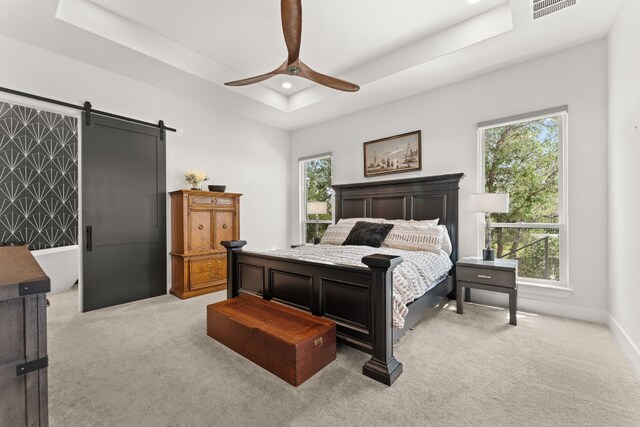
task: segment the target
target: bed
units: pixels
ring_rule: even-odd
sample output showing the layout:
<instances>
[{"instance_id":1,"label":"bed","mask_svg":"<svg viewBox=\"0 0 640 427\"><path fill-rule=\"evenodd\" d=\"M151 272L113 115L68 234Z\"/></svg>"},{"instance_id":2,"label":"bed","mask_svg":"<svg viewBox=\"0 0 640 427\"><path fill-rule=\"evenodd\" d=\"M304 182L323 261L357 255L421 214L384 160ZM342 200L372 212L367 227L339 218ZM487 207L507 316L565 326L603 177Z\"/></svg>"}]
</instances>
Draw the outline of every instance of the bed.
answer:
<instances>
[{"instance_id":1,"label":"bed","mask_svg":"<svg viewBox=\"0 0 640 427\"><path fill-rule=\"evenodd\" d=\"M267 253L242 250L246 241L227 241L222 243L227 249L227 297L232 298L245 293L286 304L334 321L337 325L337 340L373 355L363 368L363 374L390 386L402 372L402 365L393 355L393 344L445 298L455 298L455 269L434 285L423 295L410 303L401 329L393 327L393 271L403 261L402 257L382 250L363 257L361 266L312 261L300 256L288 258ZM334 186L336 220L344 218L376 218L418 220L440 218L439 224L446 226L451 242L450 260L454 265L457 258L458 222L458 190L463 174L445 175L398 180L380 181Z\"/></svg>"}]
</instances>

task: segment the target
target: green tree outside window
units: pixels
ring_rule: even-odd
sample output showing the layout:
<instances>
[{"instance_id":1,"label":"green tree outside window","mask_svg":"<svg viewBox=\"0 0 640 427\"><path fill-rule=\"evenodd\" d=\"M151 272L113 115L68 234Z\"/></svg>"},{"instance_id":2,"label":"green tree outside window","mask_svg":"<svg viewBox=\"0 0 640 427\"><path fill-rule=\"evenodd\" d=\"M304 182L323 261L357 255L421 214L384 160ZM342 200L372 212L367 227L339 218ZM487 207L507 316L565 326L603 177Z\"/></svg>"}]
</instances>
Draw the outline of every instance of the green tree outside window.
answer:
<instances>
[{"instance_id":1,"label":"green tree outside window","mask_svg":"<svg viewBox=\"0 0 640 427\"><path fill-rule=\"evenodd\" d=\"M492 229L492 244L498 258L519 259L519 277L556 281L560 281L560 236L558 227L560 199L559 186L559 172L560 124L559 117L548 117L539 119L484 129L485 157L485 192L490 193L510 193L510 212L502 214L491 214L491 220L495 225ZM541 226L533 227L526 224L546 224L549 228ZM501 227L499 223L511 225Z\"/></svg>"},{"instance_id":2,"label":"green tree outside window","mask_svg":"<svg viewBox=\"0 0 640 427\"><path fill-rule=\"evenodd\" d=\"M324 215L319 215L319 233L321 237L332 222L333 215L332 194L331 185L332 179L331 175L332 169L330 156L317 159L303 161L303 167L306 199L304 205L305 215L307 216L303 219L305 234L305 242L309 243L312 242L315 235L315 227L316 215L306 215L306 203L313 201L327 201L328 207L328 213Z\"/></svg>"}]
</instances>

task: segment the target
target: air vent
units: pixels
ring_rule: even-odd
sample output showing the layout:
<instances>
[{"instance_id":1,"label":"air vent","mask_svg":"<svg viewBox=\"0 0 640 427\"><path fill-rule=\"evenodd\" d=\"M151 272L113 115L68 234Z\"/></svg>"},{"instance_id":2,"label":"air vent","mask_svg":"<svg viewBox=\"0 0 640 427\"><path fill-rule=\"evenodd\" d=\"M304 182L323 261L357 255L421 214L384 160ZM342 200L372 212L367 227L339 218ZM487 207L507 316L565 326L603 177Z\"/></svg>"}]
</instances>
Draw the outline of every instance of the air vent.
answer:
<instances>
[{"instance_id":1,"label":"air vent","mask_svg":"<svg viewBox=\"0 0 640 427\"><path fill-rule=\"evenodd\" d=\"M575 5L577 2L577 0L533 0L533 20L538 19L566 8Z\"/></svg>"}]
</instances>

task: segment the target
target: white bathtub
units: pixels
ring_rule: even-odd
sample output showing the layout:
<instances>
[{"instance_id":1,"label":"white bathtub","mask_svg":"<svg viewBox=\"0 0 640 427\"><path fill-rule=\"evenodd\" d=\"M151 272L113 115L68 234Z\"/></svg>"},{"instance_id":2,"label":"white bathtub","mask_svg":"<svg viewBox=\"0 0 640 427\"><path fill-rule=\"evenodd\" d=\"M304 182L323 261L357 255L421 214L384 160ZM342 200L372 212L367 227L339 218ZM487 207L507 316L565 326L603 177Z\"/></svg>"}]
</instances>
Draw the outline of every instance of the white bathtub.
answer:
<instances>
[{"instance_id":1,"label":"white bathtub","mask_svg":"<svg viewBox=\"0 0 640 427\"><path fill-rule=\"evenodd\" d=\"M51 281L51 293L55 293L62 292L71 288L78 279L79 273L79 259L80 255L78 245L69 246L38 250L31 252Z\"/></svg>"}]
</instances>

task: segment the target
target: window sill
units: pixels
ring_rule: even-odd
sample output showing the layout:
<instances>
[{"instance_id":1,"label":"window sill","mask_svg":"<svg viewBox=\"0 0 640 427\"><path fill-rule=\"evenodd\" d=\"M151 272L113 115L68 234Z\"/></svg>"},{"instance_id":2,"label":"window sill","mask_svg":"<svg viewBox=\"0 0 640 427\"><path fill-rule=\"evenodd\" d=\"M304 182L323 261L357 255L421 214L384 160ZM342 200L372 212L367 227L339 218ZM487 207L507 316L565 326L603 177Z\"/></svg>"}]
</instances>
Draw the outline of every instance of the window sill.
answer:
<instances>
[{"instance_id":1,"label":"window sill","mask_svg":"<svg viewBox=\"0 0 640 427\"><path fill-rule=\"evenodd\" d=\"M568 287L541 284L532 282L522 281L518 280L518 286L519 292L521 296L531 295L552 297L559 298L567 298L572 295L574 290Z\"/></svg>"}]
</instances>

